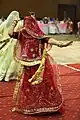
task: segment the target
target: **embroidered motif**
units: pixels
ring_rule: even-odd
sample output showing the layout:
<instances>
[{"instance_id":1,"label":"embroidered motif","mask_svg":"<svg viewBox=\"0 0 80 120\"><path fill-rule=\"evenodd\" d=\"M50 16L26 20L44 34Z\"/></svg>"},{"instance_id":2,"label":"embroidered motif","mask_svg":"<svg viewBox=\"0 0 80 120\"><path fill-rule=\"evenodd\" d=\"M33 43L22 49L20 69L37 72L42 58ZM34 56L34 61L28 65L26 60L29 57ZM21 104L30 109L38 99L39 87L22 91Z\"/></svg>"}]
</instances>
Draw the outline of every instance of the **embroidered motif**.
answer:
<instances>
[{"instance_id":1,"label":"embroidered motif","mask_svg":"<svg viewBox=\"0 0 80 120\"><path fill-rule=\"evenodd\" d=\"M33 56L32 54L33 58L37 55L33 54Z\"/></svg>"},{"instance_id":2,"label":"embroidered motif","mask_svg":"<svg viewBox=\"0 0 80 120\"><path fill-rule=\"evenodd\" d=\"M30 51L33 52L34 50L35 49L31 48Z\"/></svg>"}]
</instances>

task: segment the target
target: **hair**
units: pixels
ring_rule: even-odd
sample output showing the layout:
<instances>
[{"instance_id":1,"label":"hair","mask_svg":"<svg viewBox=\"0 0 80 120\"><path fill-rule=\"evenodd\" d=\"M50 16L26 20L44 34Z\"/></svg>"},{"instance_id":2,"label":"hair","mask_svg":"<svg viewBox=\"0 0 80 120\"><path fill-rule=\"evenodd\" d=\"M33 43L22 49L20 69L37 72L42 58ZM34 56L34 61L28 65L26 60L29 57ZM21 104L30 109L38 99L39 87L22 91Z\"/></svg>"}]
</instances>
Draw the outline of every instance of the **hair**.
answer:
<instances>
[{"instance_id":1,"label":"hair","mask_svg":"<svg viewBox=\"0 0 80 120\"><path fill-rule=\"evenodd\" d=\"M35 12L29 12L30 15L35 15Z\"/></svg>"}]
</instances>

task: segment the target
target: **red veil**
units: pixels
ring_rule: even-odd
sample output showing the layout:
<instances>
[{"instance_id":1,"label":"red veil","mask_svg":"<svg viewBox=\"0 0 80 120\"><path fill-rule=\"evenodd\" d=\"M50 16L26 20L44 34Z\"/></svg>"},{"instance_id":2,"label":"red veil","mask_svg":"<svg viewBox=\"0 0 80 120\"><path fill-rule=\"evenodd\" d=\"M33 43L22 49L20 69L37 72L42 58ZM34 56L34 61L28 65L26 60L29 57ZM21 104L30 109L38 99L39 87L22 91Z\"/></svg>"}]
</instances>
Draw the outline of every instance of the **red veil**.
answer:
<instances>
[{"instance_id":1,"label":"red veil","mask_svg":"<svg viewBox=\"0 0 80 120\"><path fill-rule=\"evenodd\" d=\"M21 39L23 41L26 37L26 39L30 39L31 40L33 38L39 40L36 42L40 43L40 40L43 45L42 46L42 50L44 48L44 44L46 41L45 48L48 50L50 50L52 46L46 42L48 42L48 37L43 38L45 39L41 38L45 35L44 34L39 27L37 22L36 19L30 16L26 16L25 18L24 16L24 24L22 29L21 30L20 32L19 30L18 40L15 48L17 48L13 51L15 51L15 55L17 58L18 59L22 59L20 53L21 55L21 44L24 44L22 43L21 43ZM37 40L33 41L32 40L33 43L33 45L35 48L34 44L36 41Z\"/></svg>"},{"instance_id":2,"label":"red veil","mask_svg":"<svg viewBox=\"0 0 80 120\"><path fill-rule=\"evenodd\" d=\"M33 31L35 31L33 32L37 34L35 35L41 36L44 35L44 34L39 27L37 22L36 19L30 16L26 16L25 18L24 16L24 27L25 27ZM38 36L36 36L36 37L37 37Z\"/></svg>"}]
</instances>

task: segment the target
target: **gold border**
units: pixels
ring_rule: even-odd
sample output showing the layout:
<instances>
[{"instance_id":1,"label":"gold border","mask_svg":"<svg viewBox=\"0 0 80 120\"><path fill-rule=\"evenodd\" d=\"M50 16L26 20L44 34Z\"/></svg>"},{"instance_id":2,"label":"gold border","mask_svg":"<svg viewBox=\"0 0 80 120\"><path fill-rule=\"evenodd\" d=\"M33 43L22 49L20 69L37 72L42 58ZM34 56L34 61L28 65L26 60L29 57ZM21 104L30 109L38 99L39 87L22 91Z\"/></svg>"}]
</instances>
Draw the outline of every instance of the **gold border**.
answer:
<instances>
[{"instance_id":1,"label":"gold border","mask_svg":"<svg viewBox=\"0 0 80 120\"><path fill-rule=\"evenodd\" d=\"M16 107L15 106L12 110L12 112L18 112L24 114L34 114L47 113L56 112L62 107L63 101L59 106L55 107L43 108L34 109L30 110L23 110Z\"/></svg>"}]
</instances>

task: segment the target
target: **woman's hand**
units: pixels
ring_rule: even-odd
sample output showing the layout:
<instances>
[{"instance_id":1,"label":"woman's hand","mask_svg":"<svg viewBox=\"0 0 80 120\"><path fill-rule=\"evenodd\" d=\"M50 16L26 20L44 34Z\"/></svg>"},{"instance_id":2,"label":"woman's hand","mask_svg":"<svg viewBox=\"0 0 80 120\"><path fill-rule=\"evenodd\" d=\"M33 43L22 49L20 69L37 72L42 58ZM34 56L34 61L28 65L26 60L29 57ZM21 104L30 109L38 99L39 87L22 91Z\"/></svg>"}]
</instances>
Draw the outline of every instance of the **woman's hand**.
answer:
<instances>
[{"instance_id":1,"label":"woman's hand","mask_svg":"<svg viewBox=\"0 0 80 120\"><path fill-rule=\"evenodd\" d=\"M69 41L69 42L63 44L59 47L66 47L72 45L73 41Z\"/></svg>"},{"instance_id":2,"label":"woman's hand","mask_svg":"<svg viewBox=\"0 0 80 120\"><path fill-rule=\"evenodd\" d=\"M62 47L66 47L72 44L73 42L74 41L70 41L66 43L62 42L60 42L54 39L55 38L51 38L48 40L48 44L55 45L62 48Z\"/></svg>"},{"instance_id":3,"label":"woman's hand","mask_svg":"<svg viewBox=\"0 0 80 120\"><path fill-rule=\"evenodd\" d=\"M12 24L12 26L16 27L15 26L17 25L18 21L16 20L14 20Z\"/></svg>"}]
</instances>

